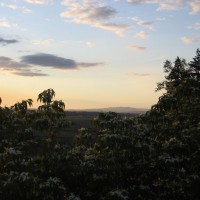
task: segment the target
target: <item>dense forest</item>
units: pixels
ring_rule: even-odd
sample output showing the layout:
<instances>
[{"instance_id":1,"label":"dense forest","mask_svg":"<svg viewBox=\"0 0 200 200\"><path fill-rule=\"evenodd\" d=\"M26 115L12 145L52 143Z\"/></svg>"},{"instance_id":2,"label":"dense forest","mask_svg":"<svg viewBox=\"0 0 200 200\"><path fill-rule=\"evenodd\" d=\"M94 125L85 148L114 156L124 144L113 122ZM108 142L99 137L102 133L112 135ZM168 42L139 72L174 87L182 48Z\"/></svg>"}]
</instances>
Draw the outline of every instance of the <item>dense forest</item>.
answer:
<instances>
[{"instance_id":1,"label":"dense forest","mask_svg":"<svg viewBox=\"0 0 200 200\"><path fill-rule=\"evenodd\" d=\"M195 56L188 64L184 59L177 57L173 63L167 60L164 64L164 71L166 75L163 81L157 84L156 91L163 90L163 95L159 97L158 101L147 113L131 117L125 117L113 112L101 113L91 122L95 128L94 133L84 127L78 130L72 141L57 141L57 135L60 130L65 130L70 124L66 117L64 102L55 100L55 93L53 89L48 89L38 94L38 99L41 103L37 110L28 109L33 103L32 99L23 100L10 107L0 107L0 200L7 200L11 199L20 200L24 199L59 200L166 200L170 199L177 200L198 200L200 195L200 76L200 51L198 48ZM45 138L37 138L37 134L43 134Z\"/></svg>"}]
</instances>

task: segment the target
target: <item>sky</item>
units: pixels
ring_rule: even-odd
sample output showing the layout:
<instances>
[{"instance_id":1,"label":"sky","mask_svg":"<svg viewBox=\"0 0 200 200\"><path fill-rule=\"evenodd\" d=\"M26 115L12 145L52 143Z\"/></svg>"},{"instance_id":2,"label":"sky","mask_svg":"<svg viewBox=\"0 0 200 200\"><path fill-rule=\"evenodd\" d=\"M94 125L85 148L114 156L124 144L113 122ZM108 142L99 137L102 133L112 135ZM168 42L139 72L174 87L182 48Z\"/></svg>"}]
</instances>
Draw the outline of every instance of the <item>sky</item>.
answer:
<instances>
[{"instance_id":1,"label":"sky","mask_svg":"<svg viewBox=\"0 0 200 200\"><path fill-rule=\"evenodd\" d=\"M200 0L0 0L0 96L2 100L2 106L10 106L19 101L33 98L33 107L36 108L40 105L37 101L38 94L47 89L52 88L56 94L55 99L64 101L67 109L77 109L115 107L149 108L156 103L164 91L155 92L156 84L164 80L163 65L166 60L174 62L177 56L185 58L187 62L191 61L200 45Z\"/></svg>"}]
</instances>

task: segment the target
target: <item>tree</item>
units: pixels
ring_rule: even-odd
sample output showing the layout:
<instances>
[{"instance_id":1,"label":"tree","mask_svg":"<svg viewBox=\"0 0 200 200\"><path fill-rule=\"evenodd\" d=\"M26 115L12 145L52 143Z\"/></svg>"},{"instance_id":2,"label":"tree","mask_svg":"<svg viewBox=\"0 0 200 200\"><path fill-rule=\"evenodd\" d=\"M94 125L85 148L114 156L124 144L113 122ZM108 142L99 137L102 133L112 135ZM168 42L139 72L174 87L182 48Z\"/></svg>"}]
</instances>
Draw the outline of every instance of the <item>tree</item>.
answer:
<instances>
[{"instance_id":1,"label":"tree","mask_svg":"<svg viewBox=\"0 0 200 200\"><path fill-rule=\"evenodd\" d=\"M200 108L200 80L199 76L200 62L200 52L198 48L195 58L188 65L185 60L177 57L173 65L170 61L166 61L164 65L164 72L166 73L165 80L158 84L156 91L164 89L165 91L156 104L152 106L151 110L146 113L145 120L149 128L150 137L157 142L156 149L157 154L153 159L155 173L153 178L156 183L153 188L159 191L157 195L157 199L163 199L163 194L166 199L198 199L199 191L197 188L200 183L200 175L199 171L200 165L197 159L199 155L200 135L200 114L199 116ZM173 188L177 188L175 190L180 192L175 192ZM167 174L163 173L165 170Z\"/></svg>"},{"instance_id":2,"label":"tree","mask_svg":"<svg viewBox=\"0 0 200 200\"><path fill-rule=\"evenodd\" d=\"M194 78L198 79L199 81L200 77L200 49L197 49L196 54L197 55L193 58L193 62L192 60L189 64L191 72L191 76Z\"/></svg>"},{"instance_id":3,"label":"tree","mask_svg":"<svg viewBox=\"0 0 200 200\"><path fill-rule=\"evenodd\" d=\"M33 100L32 99L28 99L26 100L22 100L22 102L19 102L15 103L12 107L11 105L11 109L12 109L17 113L24 114L22 115L26 114L28 107L29 106L30 108L33 104Z\"/></svg>"},{"instance_id":4,"label":"tree","mask_svg":"<svg viewBox=\"0 0 200 200\"><path fill-rule=\"evenodd\" d=\"M38 97L37 101L39 101L43 103L48 106L51 104L52 100L55 95L55 91L54 90L50 88L50 89L45 90L38 95Z\"/></svg>"},{"instance_id":5,"label":"tree","mask_svg":"<svg viewBox=\"0 0 200 200\"><path fill-rule=\"evenodd\" d=\"M55 92L54 90L50 88L50 89L45 90L41 93L38 96L37 102L38 101L42 102L45 104L38 107L38 109L42 111L52 111L56 113L63 112L65 108L65 103L61 100L54 100L53 102L53 97L55 97Z\"/></svg>"},{"instance_id":6,"label":"tree","mask_svg":"<svg viewBox=\"0 0 200 200\"><path fill-rule=\"evenodd\" d=\"M39 106L38 109L39 112L38 113L40 117L38 117L35 121L35 128L39 130L44 130L51 134L52 138L54 136L55 132L56 132L62 128L68 126L69 124L67 120L66 121L66 116L64 111L65 107L65 103L61 100L53 100L53 99L55 96L55 92L52 88L45 90L38 95L37 101L39 101L43 103L43 105Z\"/></svg>"}]
</instances>

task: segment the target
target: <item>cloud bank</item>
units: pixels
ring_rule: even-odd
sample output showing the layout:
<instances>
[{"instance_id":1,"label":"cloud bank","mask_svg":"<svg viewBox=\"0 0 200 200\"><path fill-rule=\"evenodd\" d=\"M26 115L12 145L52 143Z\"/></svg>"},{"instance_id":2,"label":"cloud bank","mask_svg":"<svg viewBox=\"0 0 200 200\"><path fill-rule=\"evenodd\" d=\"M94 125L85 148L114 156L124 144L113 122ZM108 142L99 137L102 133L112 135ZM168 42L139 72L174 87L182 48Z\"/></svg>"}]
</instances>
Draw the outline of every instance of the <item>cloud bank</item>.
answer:
<instances>
[{"instance_id":1,"label":"cloud bank","mask_svg":"<svg viewBox=\"0 0 200 200\"><path fill-rule=\"evenodd\" d=\"M36 68L40 67L41 69L47 67L55 69L64 70L79 70L83 68L93 67L97 67L98 66L103 65L103 63L93 63L81 62L77 62L74 60L61 57L51 54L41 53L37 53L39 54L35 54L22 56L20 61L15 61L8 57L5 57L1 56L0 59L0 68L1 70L10 72L13 74L23 76L46 76L49 74L40 73Z\"/></svg>"},{"instance_id":2,"label":"cloud bank","mask_svg":"<svg viewBox=\"0 0 200 200\"><path fill-rule=\"evenodd\" d=\"M40 73L36 72L34 72L34 68L32 66L19 62L15 61L8 57L6 57L0 56L0 68L1 70L9 72L16 75L23 76L47 76L47 74Z\"/></svg>"},{"instance_id":3,"label":"cloud bank","mask_svg":"<svg viewBox=\"0 0 200 200\"><path fill-rule=\"evenodd\" d=\"M76 69L80 68L93 67L98 66L104 64L102 63L91 63L77 62L74 60L61 57L51 54L41 53L37 53L39 54L27 55L22 57L21 62L27 64L39 66L44 67L49 67L57 69Z\"/></svg>"}]
</instances>

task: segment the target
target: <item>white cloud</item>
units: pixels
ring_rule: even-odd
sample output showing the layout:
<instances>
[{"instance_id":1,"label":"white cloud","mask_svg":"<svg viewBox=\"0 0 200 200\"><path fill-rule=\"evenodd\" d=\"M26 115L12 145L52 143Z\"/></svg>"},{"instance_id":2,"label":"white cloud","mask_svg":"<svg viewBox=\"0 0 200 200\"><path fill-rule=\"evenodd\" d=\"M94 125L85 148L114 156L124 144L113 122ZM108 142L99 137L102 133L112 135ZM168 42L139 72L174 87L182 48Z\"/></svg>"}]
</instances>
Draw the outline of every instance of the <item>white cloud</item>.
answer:
<instances>
[{"instance_id":1,"label":"white cloud","mask_svg":"<svg viewBox=\"0 0 200 200\"><path fill-rule=\"evenodd\" d=\"M20 10L24 13L27 14L33 12L31 10L23 6L23 7L11 4L0 3L0 7L5 7L10 9L15 10L19 9Z\"/></svg>"},{"instance_id":2,"label":"white cloud","mask_svg":"<svg viewBox=\"0 0 200 200\"><path fill-rule=\"evenodd\" d=\"M67 6L68 10L67 11L60 14L61 17L70 19L73 22L79 24L85 24L94 27L106 30L111 31L120 36L124 36L123 35L126 29L130 27L132 25L120 23L109 21L115 19L115 17L117 13L114 9L106 5L95 0L91 1L87 0L82 0L82 4L75 0L65 0L61 2L62 5Z\"/></svg>"},{"instance_id":3,"label":"white cloud","mask_svg":"<svg viewBox=\"0 0 200 200\"><path fill-rule=\"evenodd\" d=\"M66 12L62 13L61 14L62 17L71 18L72 18L74 22L79 23L91 23L100 20L105 20L111 18L115 15L116 11L106 6L102 6L100 7L89 7L83 8L85 7L78 8L74 8Z\"/></svg>"},{"instance_id":4,"label":"white cloud","mask_svg":"<svg viewBox=\"0 0 200 200\"><path fill-rule=\"evenodd\" d=\"M48 46L52 44L54 41L53 39L48 39L44 40L33 40L30 42L34 45L38 45L42 46L45 45L43 46Z\"/></svg>"},{"instance_id":5,"label":"white cloud","mask_svg":"<svg viewBox=\"0 0 200 200\"><path fill-rule=\"evenodd\" d=\"M32 10L28 9L29 8L22 7L22 11L24 14L28 14L32 13Z\"/></svg>"},{"instance_id":6,"label":"white cloud","mask_svg":"<svg viewBox=\"0 0 200 200\"><path fill-rule=\"evenodd\" d=\"M132 17L134 18L130 18L134 21L137 22L138 25L142 26L151 30L153 29L153 22L148 21L144 21L137 17Z\"/></svg>"},{"instance_id":7,"label":"white cloud","mask_svg":"<svg viewBox=\"0 0 200 200\"><path fill-rule=\"evenodd\" d=\"M196 14L200 12L200 1L198 0L190 2L187 3L191 6L192 10L190 13L192 14Z\"/></svg>"},{"instance_id":8,"label":"white cloud","mask_svg":"<svg viewBox=\"0 0 200 200\"><path fill-rule=\"evenodd\" d=\"M167 4L170 8L170 6L174 6L178 7L179 6L184 2L188 0L128 0L126 1L132 4L145 4L143 3L150 4L158 4L158 6L164 5L163 4L167 6Z\"/></svg>"},{"instance_id":9,"label":"white cloud","mask_svg":"<svg viewBox=\"0 0 200 200\"><path fill-rule=\"evenodd\" d=\"M148 36L148 34L146 32L142 31L140 33L139 31L136 35L136 37L138 37L142 39L146 39Z\"/></svg>"},{"instance_id":10,"label":"white cloud","mask_svg":"<svg viewBox=\"0 0 200 200\"><path fill-rule=\"evenodd\" d=\"M76 0L62 0L61 5L66 6L75 7L79 7L79 3L76 2Z\"/></svg>"},{"instance_id":11,"label":"white cloud","mask_svg":"<svg viewBox=\"0 0 200 200\"><path fill-rule=\"evenodd\" d=\"M41 5L46 4L52 1L50 0L26 0L27 3L36 4L40 4Z\"/></svg>"},{"instance_id":12,"label":"white cloud","mask_svg":"<svg viewBox=\"0 0 200 200\"><path fill-rule=\"evenodd\" d=\"M200 22L196 22L194 25L190 26L186 27L190 29L200 30Z\"/></svg>"},{"instance_id":13,"label":"white cloud","mask_svg":"<svg viewBox=\"0 0 200 200\"><path fill-rule=\"evenodd\" d=\"M177 4L172 4L174 3L169 4L165 3L161 3L157 9L158 11L165 10L170 10L168 11L173 10L177 10L181 8L180 5L178 7Z\"/></svg>"},{"instance_id":14,"label":"white cloud","mask_svg":"<svg viewBox=\"0 0 200 200\"><path fill-rule=\"evenodd\" d=\"M186 44L192 44L197 42L200 40L197 38L190 38L186 37L182 37L180 38L183 43Z\"/></svg>"},{"instance_id":15,"label":"white cloud","mask_svg":"<svg viewBox=\"0 0 200 200\"><path fill-rule=\"evenodd\" d=\"M25 28L21 28L18 24L13 24L9 22L6 18L0 18L0 30L2 28L6 29L5 28L9 29L7 28L11 28L22 31L26 31L26 29Z\"/></svg>"},{"instance_id":16,"label":"white cloud","mask_svg":"<svg viewBox=\"0 0 200 200\"><path fill-rule=\"evenodd\" d=\"M112 31L113 32L117 35L121 37L123 36L126 29L130 27L130 25L128 24L122 24L110 23L106 23L96 22L98 23L94 23L92 26L106 30Z\"/></svg>"},{"instance_id":17,"label":"white cloud","mask_svg":"<svg viewBox=\"0 0 200 200\"><path fill-rule=\"evenodd\" d=\"M89 41L85 44L90 48L93 48L95 45L93 42Z\"/></svg>"},{"instance_id":18,"label":"white cloud","mask_svg":"<svg viewBox=\"0 0 200 200\"><path fill-rule=\"evenodd\" d=\"M16 7L18 6L14 5L8 4L10 5L6 5L6 7L11 8L9 9L15 10L18 8Z\"/></svg>"},{"instance_id":19,"label":"white cloud","mask_svg":"<svg viewBox=\"0 0 200 200\"><path fill-rule=\"evenodd\" d=\"M198 22L197 21L194 25L194 29L199 30L200 30L200 23Z\"/></svg>"},{"instance_id":20,"label":"white cloud","mask_svg":"<svg viewBox=\"0 0 200 200\"><path fill-rule=\"evenodd\" d=\"M17 8L17 6L12 4L6 4L2 2L0 2L0 6L2 7L6 7L12 9L12 10L16 10Z\"/></svg>"},{"instance_id":21,"label":"white cloud","mask_svg":"<svg viewBox=\"0 0 200 200\"><path fill-rule=\"evenodd\" d=\"M11 25L6 18L0 18L0 28L10 28L11 26Z\"/></svg>"},{"instance_id":22,"label":"white cloud","mask_svg":"<svg viewBox=\"0 0 200 200\"><path fill-rule=\"evenodd\" d=\"M139 46L135 45L129 45L128 48L136 52L138 52L146 50L146 47Z\"/></svg>"},{"instance_id":23,"label":"white cloud","mask_svg":"<svg viewBox=\"0 0 200 200\"><path fill-rule=\"evenodd\" d=\"M18 24L12 24L12 28L13 28L20 31L24 32L28 30L27 29L19 26Z\"/></svg>"},{"instance_id":24,"label":"white cloud","mask_svg":"<svg viewBox=\"0 0 200 200\"><path fill-rule=\"evenodd\" d=\"M159 17L155 19L158 21L165 21L167 19L164 17Z\"/></svg>"}]
</instances>

